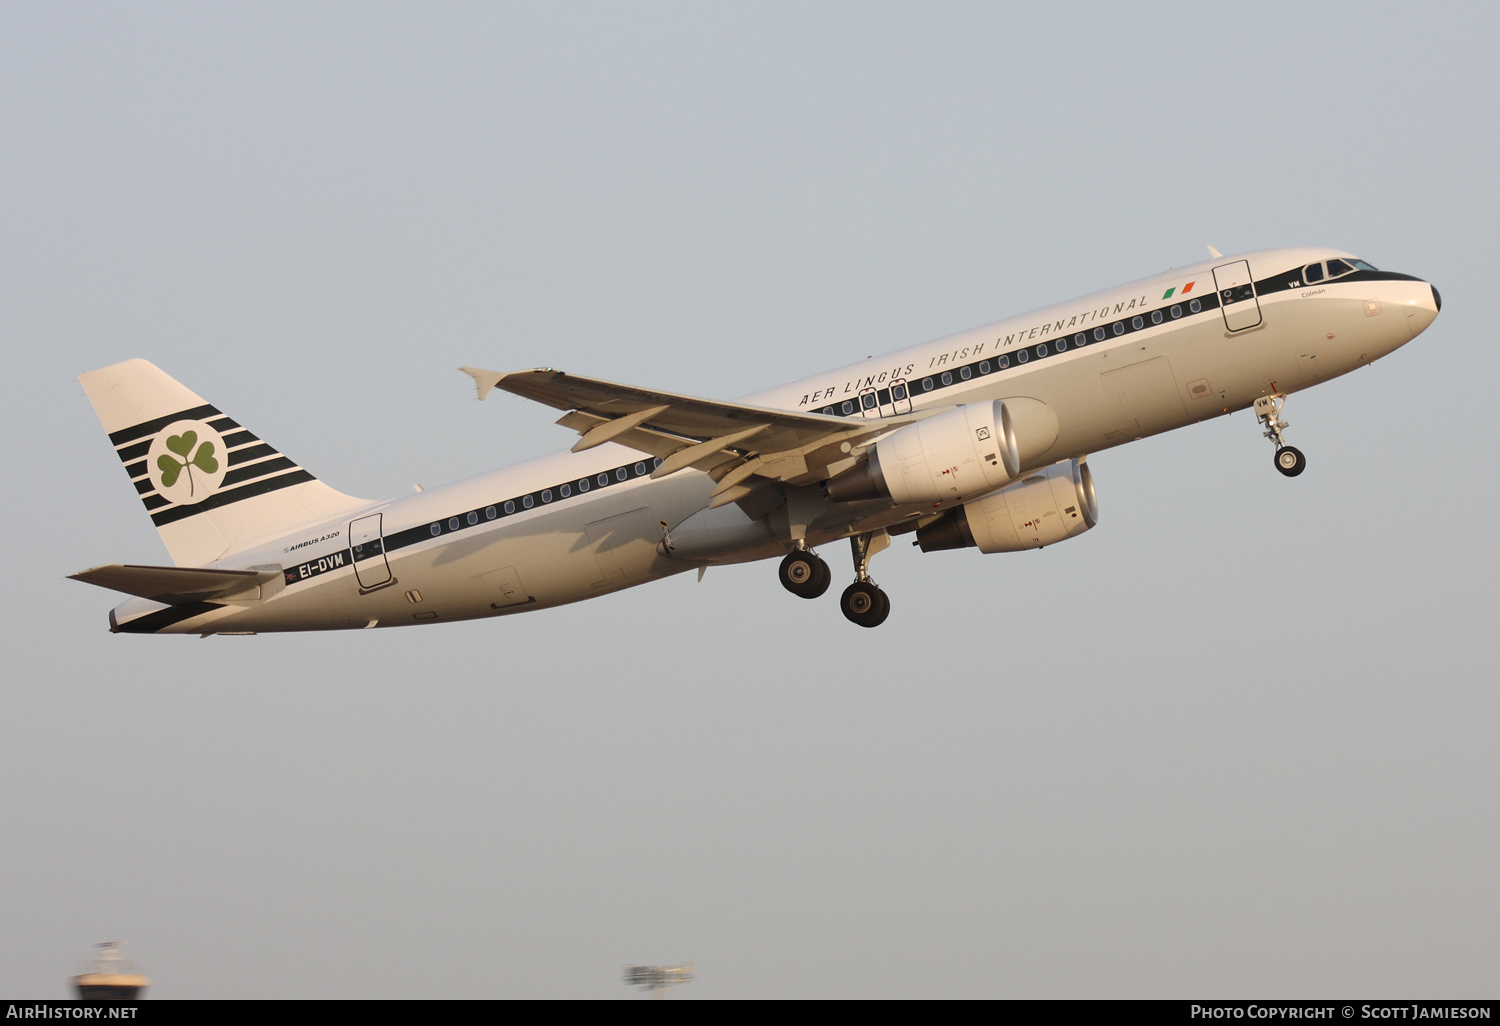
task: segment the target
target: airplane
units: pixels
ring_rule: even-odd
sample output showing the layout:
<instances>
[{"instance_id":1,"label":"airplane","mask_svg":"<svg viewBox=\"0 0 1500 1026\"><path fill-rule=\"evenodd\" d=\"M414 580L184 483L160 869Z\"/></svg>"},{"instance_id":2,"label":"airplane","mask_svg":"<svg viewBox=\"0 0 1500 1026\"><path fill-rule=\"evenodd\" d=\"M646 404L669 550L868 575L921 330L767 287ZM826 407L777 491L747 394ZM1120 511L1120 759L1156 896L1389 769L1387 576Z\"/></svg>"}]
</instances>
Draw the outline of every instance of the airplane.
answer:
<instances>
[{"instance_id":1,"label":"airplane","mask_svg":"<svg viewBox=\"0 0 1500 1026\"><path fill-rule=\"evenodd\" d=\"M343 495L147 361L136 359L83 374L79 379L175 565L107 565L70 576L132 596L108 613L112 633L213 635L388 627L499 616L558 606L709 566L778 558L780 582L794 595L811 600L828 591L833 572L815 550L846 538L851 542L854 578L839 598L844 617L863 628L884 623L892 603L868 574L871 558L908 532L923 552L975 547L983 554L1029 550L1073 538L1096 525L1099 509L1088 454L1251 407L1283 475L1301 475L1307 459L1284 439L1286 396L1371 363L1409 342L1436 319L1442 300L1430 283L1333 250L1293 247L1223 257L1210 246L1211 260L826 372L729 403L614 383L547 368L503 373L465 366L481 401L497 388L564 412L557 423L580 436L572 449L393 500L371 501Z\"/></svg>"}]
</instances>

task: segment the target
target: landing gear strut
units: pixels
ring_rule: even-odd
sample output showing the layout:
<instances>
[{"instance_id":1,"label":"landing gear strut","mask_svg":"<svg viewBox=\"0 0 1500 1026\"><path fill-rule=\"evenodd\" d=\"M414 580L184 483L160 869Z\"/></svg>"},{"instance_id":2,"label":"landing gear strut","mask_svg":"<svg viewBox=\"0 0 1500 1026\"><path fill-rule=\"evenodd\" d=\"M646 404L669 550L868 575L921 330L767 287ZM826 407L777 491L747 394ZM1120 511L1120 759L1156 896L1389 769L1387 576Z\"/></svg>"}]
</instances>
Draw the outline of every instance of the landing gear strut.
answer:
<instances>
[{"instance_id":1,"label":"landing gear strut","mask_svg":"<svg viewBox=\"0 0 1500 1026\"><path fill-rule=\"evenodd\" d=\"M1278 471L1287 477L1295 477L1302 473L1306 466L1306 458L1300 450L1285 443L1282 432L1290 425L1281 419L1281 412L1287 397L1279 393L1257 398L1254 407L1258 422L1264 427L1264 435L1276 445L1275 464Z\"/></svg>"},{"instance_id":2,"label":"landing gear strut","mask_svg":"<svg viewBox=\"0 0 1500 1026\"><path fill-rule=\"evenodd\" d=\"M780 564L779 577L783 586L793 594L806 599L816 598L825 593L831 583L832 573L825 562L809 550L799 548L789 552Z\"/></svg>"},{"instance_id":3,"label":"landing gear strut","mask_svg":"<svg viewBox=\"0 0 1500 1026\"><path fill-rule=\"evenodd\" d=\"M868 565L872 556L889 545L889 535L883 531L851 536L851 543L857 579L843 591L839 605L847 619L859 626L873 628L884 622L890 611L890 599L868 576Z\"/></svg>"}]
</instances>

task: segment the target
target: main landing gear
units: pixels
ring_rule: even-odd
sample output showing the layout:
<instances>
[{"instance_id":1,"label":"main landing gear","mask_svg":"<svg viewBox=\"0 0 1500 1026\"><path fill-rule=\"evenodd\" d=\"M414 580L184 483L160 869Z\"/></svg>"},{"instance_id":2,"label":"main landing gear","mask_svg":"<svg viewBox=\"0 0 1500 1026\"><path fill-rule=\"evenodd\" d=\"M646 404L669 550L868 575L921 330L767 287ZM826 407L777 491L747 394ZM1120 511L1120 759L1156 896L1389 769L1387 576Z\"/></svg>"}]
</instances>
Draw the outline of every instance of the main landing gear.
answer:
<instances>
[{"instance_id":1,"label":"main landing gear","mask_svg":"<svg viewBox=\"0 0 1500 1026\"><path fill-rule=\"evenodd\" d=\"M840 598L840 607L846 618L859 626L873 628L884 622L890 611L890 599L868 576L868 565L872 556L889 545L889 535L883 530L851 537L856 580L845 589ZM816 598L825 593L830 585L832 574L827 564L810 550L799 548L790 551L780 564L779 577L785 589L802 598Z\"/></svg>"},{"instance_id":2,"label":"main landing gear","mask_svg":"<svg viewBox=\"0 0 1500 1026\"><path fill-rule=\"evenodd\" d=\"M779 577L783 586L793 594L806 599L817 598L826 592L831 582L832 573L826 563L811 551L801 548L792 550L782 561L779 568Z\"/></svg>"},{"instance_id":3,"label":"main landing gear","mask_svg":"<svg viewBox=\"0 0 1500 1026\"><path fill-rule=\"evenodd\" d=\"M868 576L868 564L873 555L889 545L889 535L883 531L857 535L850 538L856 575L856 580L845 589L840 598L841 612L854 624L868 628L876 627L885 621L890 611L890 599Z\"/></svg>"},{"instance_id":4,"label":"main landing gear","mask_svg":"<svg viewBox=\"0 0 1500 1026\"><path fill-rule=\"evenodd\" d=\"M1285 443L1282 433L1289 425L1280 415L1287 397L1279 393L1257 398L1254 407L1257 419L1264 428L1264 435L1276 445L1275 464L1278 471L1289 478L1300 475L1306 467L1306 458L1300 450Z\"/></svg>"}]
</instances>

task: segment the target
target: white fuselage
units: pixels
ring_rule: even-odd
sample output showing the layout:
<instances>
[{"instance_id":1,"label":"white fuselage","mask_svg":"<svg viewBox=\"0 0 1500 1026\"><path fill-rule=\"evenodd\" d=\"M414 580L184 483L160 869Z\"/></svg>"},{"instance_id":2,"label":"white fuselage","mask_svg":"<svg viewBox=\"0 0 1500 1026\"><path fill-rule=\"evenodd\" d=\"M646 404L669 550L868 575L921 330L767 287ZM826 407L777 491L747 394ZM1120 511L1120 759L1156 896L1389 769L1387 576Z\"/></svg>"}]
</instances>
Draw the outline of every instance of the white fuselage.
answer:
<instances>
[{"instance_id":1,"label":"white fuselage","mask_svg":"<svg viewBox=\"0 0 1500 1026\"><path fill-rule=\"evenodd\" d=\"M746 405L869 418L988 400L1024 398L1042 403L1056 416L1056 441L1027 463L1033 469L1245 408L1264 395L1291 393L1358 368L1404 345L1433 321L1438 308L1430 285L1403 275L1364 273L1303 285L1301 268L1346 254L1316 248L1255 252L1188 267L807 378L745 398ZM703 565L776 556L792 543L770 515L761 532L728 532L723 549L683 559L666 556L662 538L709 505L713 480L691 468L653 481L651 457L612 443L581 453L543 457L316 524L215 565L227 569L280 567L283 576L256 597L215 605L154 632L217 633L381 627L492 616L573 602ZM806 534L811 545L896 524L922 511L884 503L825 503ZM1221 310L1218 298L1227 266L1243 259L1257 287L1253 298ZM163 605L135 598L111 615L121 631ZM379 539L380 553L354 564L350 524L365 520L354 533ZM730 516L751 520L731 505Z\"/></svg>"}]
</instances>

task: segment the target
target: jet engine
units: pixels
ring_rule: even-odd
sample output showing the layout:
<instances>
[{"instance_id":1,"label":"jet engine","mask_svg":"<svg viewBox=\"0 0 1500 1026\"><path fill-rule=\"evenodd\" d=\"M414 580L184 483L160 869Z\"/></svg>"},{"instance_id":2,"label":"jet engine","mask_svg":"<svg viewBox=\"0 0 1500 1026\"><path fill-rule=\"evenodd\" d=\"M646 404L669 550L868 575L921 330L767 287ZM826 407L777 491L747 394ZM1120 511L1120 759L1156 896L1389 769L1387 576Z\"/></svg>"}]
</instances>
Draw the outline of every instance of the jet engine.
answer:
<instances>
[{"instance_id":1,"label":"jet engine","mask_svg":"<svg viewBox=\"0 0 1500 1026\"><path fill-rule=\"evenodd\" d=\"M1052 465L989 496L951 510L917 530L917 541L923 552L976 546L985 554L1039 548L1080 534L1097 524L1097 502L1093 480L1085 460L1076 459Z\"/></svg>"},{"instance_id":2,"label":"jet engine","mask_svg":"<svg viewBox=\"0 0 1500 1026\"><path fill-rule=\"evenodd\" d=\"M995 490L1015 477L1020 467L1019 447L1009 411L1002 400L967 404L899 429L875 443L862 463L829 481L828 494L835 502L872 498L890 498L898 504L951 502Z\"/></svg>"}]
</instances>

